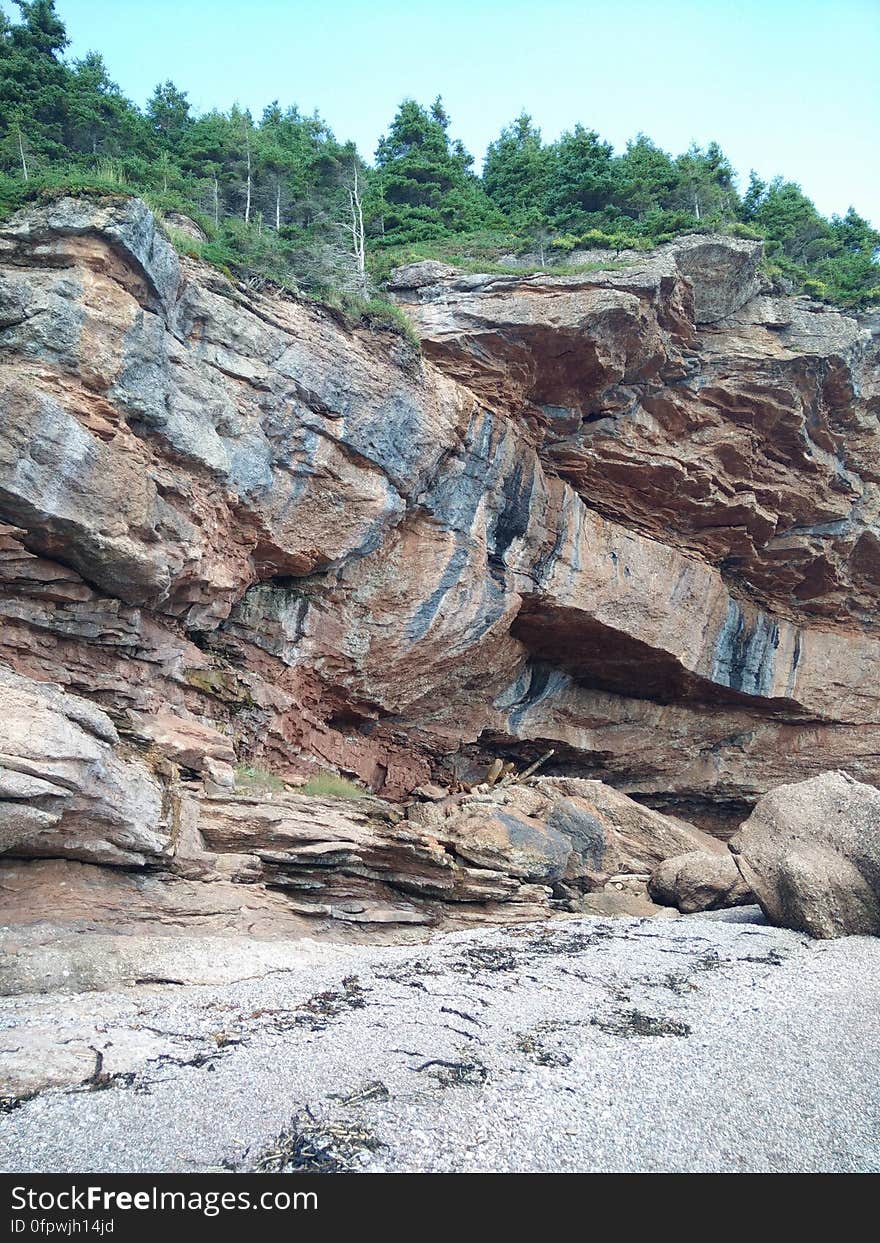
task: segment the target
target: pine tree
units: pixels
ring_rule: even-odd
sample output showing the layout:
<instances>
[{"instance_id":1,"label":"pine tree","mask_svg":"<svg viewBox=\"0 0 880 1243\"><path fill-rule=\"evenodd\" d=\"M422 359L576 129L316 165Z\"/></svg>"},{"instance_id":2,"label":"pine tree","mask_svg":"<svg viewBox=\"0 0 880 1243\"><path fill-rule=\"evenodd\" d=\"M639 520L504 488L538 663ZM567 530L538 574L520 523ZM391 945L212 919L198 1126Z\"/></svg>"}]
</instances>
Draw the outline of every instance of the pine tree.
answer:
<instances>
[{"instance_id":1,"label":"pine tree","mask_svg":"<svg viewBox=\"0 0 880 1243\"><path fill-rule=\"evenodd\" d=\"M643 133L628 143L626 153L616 162L620 181L620 205L624 211L639 220L653 210L662 210L673 205L679 179L675 164L671 157L659 148Z\"/></svg>"},{"instance_id":2,"label":"pine tree","mask_svg":"<svg viewBox=\"0 0 880 1243\"><path fill-rule=\"evenodd\" d=\"M772 255L781 256L798 265L825 258L834 245L829 223L820 215L814 205L797 184L776 177L766 188L752 218L760 227L768 239L768 249Z\"/></svg>"},{"instance_id":3,"label":"pine tree","mask_svg":"<svg viewBox=\"0 0 880 1243\"><path fill-rule=\"evenodd\" d=\"M0 17L0 141L5 159L21 164L25 148L48 159L64 157L64 124L67 107L68 70L59 58L68 44L65 27L55 10L53 0L14 0L22 18L13 25L4 17Z\"/></svg>"},{"instance_id":4,"label":"pine tree","mask_svg":"<svg viewBox=\"0 0 880 1243\"><path fill-rule=\"evenodd\" d=\"M487 195L501 212L514 221L528 213L541 212L548 193L551 152L542 145L540 130L535 127L530 116L523 111L513 123L502 130L500 136L488 148L483 171L483 182Z\"/></svg>"},{"instance_id":5,"label":"pine tree","mask_svg":"<svg viewBox=\"0 0 880 1243\"><path fill-rule=\"evenodd\" d=\"M674 161L679 184L672 194L672 204L690 212L697 221L731 219L735 217L739 205L734 184L734 170L717 143L711 141L705 150L694 144Z\"/></svg>"},{"instance_id":6,"label":"pine tree","mask_svg":"<svg viewBox=\"0 0 880 1243\"><path fill-rule=\"evenodd\" d=\"M158 138L160 145L168 149L176 149L180 147L192 122L186 92L179 90L172 81L168 80L156 86L146 108L146 114Z\"/></svg>"},{"instance_id":7,"label":"pine tree","mask_svg":"<svg viewBox=\"0 0 880 1243\"><path fill-rule=\"evenodd\" d=\"M64 142L69 151L93 156L106 155L117 157L148 156L151 150L149 128L143 117L110 78L102 56L94 51L74 63L67 81L67 103L64 124Z\"/></svg>"},{"instance_id":8,"label":"pine tree","mask_svg":"<svg viewBox=\"0 0 880 1243\"><path fill-rule=\"evenodd\" d=\"M581 227L589 223L588 217L606 207L616 195L618 183L611 144L602 141L596 132L578 124L573 129L564 133L552 148L546 204L549 213L562 227Z\"/></svg>"},{"instance_id":9,"label":"pine tree","mask_svg":"<svg viewBox=\"0 0 880 1243\"><path fill-rule=\"evenodd\" d=\"M380 141L376 154L377 171L369 201L370 215L378 221L386 239L398 241L415 241L439 237L451 232L463 232L482 226L493 214L481 184L471 171L472 158L460 142L450 140L448 133L449 120L439 98L429 111L410 98L401 104L388 132Z\"/></svg>"}]
</instances>

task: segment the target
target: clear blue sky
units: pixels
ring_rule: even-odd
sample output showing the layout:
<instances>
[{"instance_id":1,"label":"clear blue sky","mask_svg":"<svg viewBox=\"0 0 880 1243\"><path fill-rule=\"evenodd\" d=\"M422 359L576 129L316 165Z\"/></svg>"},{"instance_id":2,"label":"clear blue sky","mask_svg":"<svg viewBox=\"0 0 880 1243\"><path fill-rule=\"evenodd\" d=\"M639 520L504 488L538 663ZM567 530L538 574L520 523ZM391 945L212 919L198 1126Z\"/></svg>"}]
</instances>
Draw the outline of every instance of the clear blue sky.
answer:
<instances>
[{"instance_id":1,"label":"clear blue sky","mask_svg":"<svg viewBox=\"0 0 880 1243\"><path fill-rule=\"evenodd\" d=\"M576 121L596 129L619 149L640 129L673 153L716 138L744 178L752 166L765 178L778 172L801 183L824 213L844 212L850 203L880 226L880 0L543 0L217 0L57 0L76 56L97 48L126 93L142 104L159 79L172 78L199 110L240 102L258 114L271 99L319 110L340 138L352 137L369 158L402 97L428 102L441 92L457 135L480 161L486 144L525 106L550 140Z\"/></svg>"}]
</instances>

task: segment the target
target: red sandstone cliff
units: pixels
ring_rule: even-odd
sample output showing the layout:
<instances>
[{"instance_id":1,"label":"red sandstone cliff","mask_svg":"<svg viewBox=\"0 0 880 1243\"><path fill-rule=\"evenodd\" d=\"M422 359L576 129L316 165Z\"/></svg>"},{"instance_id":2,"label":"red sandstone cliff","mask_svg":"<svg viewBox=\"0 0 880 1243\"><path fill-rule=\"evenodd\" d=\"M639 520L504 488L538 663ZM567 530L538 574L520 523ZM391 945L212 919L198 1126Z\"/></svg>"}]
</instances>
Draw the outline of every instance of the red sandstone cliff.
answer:
<instances>
[{"instance_id":1,"label":"red sandstone cliff","mask_svg":"<svg viewBox=\"0 0 880 1243\"><path fill-rule=\"evenodd\" d=\"M233 763L260 764L287 778L334 765L394 801L429 781L473 782L496 756L522 765L553 747L545 773L599 779L653 806L723 832L738 824L764 790L838 766L880 785L880 639L875 608L880 577L880 372L877 337L866 323L802 299L770 297L761 284L758 244L717 237L686 238L629 267L573 276L468 276L432 263L398 271L392 284L424 343L422 359L395 335L350 329L328 310L286 297L252 293L173 253L143 203L63 200L20 216L0 230L0 663L5 737L0 741L0 834L9 857L175 868L178 880L300 877L300 889L328 887L315 858L357 857L324 905L382 886L393 917L394 893L493 902L547 880L540 868L475 876L463 833L406 821L377 804L343 834L334 818L310 835L265 832L264 813L227 805ZM55 863L12 865L21 886Z\"/></svg>"}]
</instances>

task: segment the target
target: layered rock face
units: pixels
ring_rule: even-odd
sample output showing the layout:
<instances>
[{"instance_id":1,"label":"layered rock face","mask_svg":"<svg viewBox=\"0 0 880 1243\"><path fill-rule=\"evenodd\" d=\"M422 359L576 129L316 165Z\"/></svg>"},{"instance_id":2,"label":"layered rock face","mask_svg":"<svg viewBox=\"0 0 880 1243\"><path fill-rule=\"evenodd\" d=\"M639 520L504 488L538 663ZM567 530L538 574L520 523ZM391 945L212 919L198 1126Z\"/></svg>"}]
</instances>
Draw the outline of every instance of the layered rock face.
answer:
<instances>
[{"instance_id":1,"label":"layered rock face","mask_svg":"<svg viewBox=\"0 0 880 1243\"><path fill-rule=\"evenodd\" d=\"M14 738L2 742L0 828L9 855L177 870L178 884L269 882L289 894L294 873L325 915L351 905L395 919L426 884L436 901L541 903L566 872L546 806L534 825L502 825L507 844L540 840L543 872L493 857L491 831L473 862L476 829L396 821L384 804L302 836L310 811L300 806L292 839L234 793L233 764L260 765L293 782L328 766L355 776L387 802L433 781L454 789L480 780L496 757L521 767L553 748L543 774L597 780L722 834L736 827L766 790L840 766L871 785L880 783L880 641L874 605L880 580L880 388L877 338L854 317L762 291L757 244L712 236L687 239L634 264L568 276L469 276L429 263L398 271L391 285L423 340L423 358L396 335L348 327L325 307L244 287L175 254L141 202L61 200L19 216L0 230L0 628L1 696ZM80 807L90 790L97 810L85 839ZM31 735L13 725L33 712Z\"/></svg>"},{"instance_id":2,"label":"layered rock face","mask_svg":"<svg viewBox=\"0 0 880 1243\"><path fill-rule=\"evenodd\" d=\"M139 764L122 758L114 745L121 741L108 716L84 700L65 694L52 684L36 683L0 667L0 697L4 709L0 721L0 850L14 855L82 858L99 863L139 866L172 853L168 810L162 784Z\"/></svg>"},{"instance_id":3,"label":"layered rock face","mask_svg":"<svg viewBox=\"0 0 880 1243\"><path fill-rule=\"evenodd\" d=\"M761 291L756 243L698 236L658 251L640 266L564 278L467 276L425 263L398 272L393 284L417 326L429 359L495 406L515 411L540 465L540 492L531 487L529 535L542 513L557 535L549 557L520 565L522 602L511 632L529 651L521 680L494 703L507 718L495 723L499 740L557 740L607 781L720 828L738 823L758 795L782 781L814 774L836 762L872 782L878 775L878 444L880 357L876 329L803 299L772 297ZM559 499L555 509L545 502L543 488Z\"/></svg>"}]
</instances>

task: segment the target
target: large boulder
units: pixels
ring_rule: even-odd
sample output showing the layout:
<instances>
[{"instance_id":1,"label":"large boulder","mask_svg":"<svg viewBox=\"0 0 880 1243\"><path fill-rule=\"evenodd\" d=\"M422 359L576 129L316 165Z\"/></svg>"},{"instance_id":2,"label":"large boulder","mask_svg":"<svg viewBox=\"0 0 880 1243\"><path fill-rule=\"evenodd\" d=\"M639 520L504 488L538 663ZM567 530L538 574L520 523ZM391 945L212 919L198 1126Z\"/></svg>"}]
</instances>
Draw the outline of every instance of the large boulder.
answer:
<instances>
[{"instance_id":1,"label":"large boulder","mask_svg":"<svg viewBox=\"0 0 880 1243\"><path fill-rule=\"evenodd\" d=\"M584 872L650 874L663 860L692 851L723 855L726 851L724 844L692 825L648 808L600 781L577 778L562 777L541 779L536 787L550 802L546 820L548 827L568 836Z\"/></svg>"},{"instance_id":2,"label":"large boulder","mask_svg":"<svg viewBox=\"0 0 880 1243\"><path fill-rule=\"evenodd\" d=\"M395 291L415 290L433 285L440 281L462 275L461 270L436 260L423 260L398 267L393 270L387 282L388 288Z\"/></svg>"},{"instance_id":3,"label":"large boulder","mask_svg":"<svg viewBox=\"0 0 880 1243\"><path fill-rule=\"evenodd\" d=\"M612 877L639 877L642 891L650 873L665 859L696 851L711 856L728 856L726 846L705 832L681 820L658 813L597 780L568 777L553 777L476 792L462 801L455 810L434 805L427 815L423 805L410 809L410 816L428 825L451 846L456 855L480 867L499 870L532 882L554 885L558 896L601 890Z\"/></svg>"},{"instance_id":4,"label":"large boulder","mask_svg":"<svg viewBox=\"0 0 880 1243\"><path fill-rule=\"evenodd\" d=\"M171 832L162 783L141 764L117 753L118 733L107 715L88 701L67 693L54 684L35 682L0 666L0 854L69 858L115 865L140 865L171 853Z\"/></svg>"},{"instance_id":5,"label":"large boulder","mask_svg":"<svg viewBox=\"0 0 880 1243\"><path fill-rule=\"evenodd\" d=\"M699 324L715 323L736 312L761 291L762 281L759 266L763 253L763 243L722 235L691 235L678 240L672 247L678 270L690 280L693 291L695 320Z\"/></svg>"},{"instance_id":6,"label":"large boulder","mask_svg":"<svg viewBox=\"0 0 880 1243\"><path fill-rule=\"evenodd\" d=\"M818 939L863 934L880 935L880 791L836 770L800 783L779 786L760 800L738 834L729 842L740 871L771 923L806 932Z\"/></svg>"},{"instance_id":7,"label":"large boulder","mask_svg":"<svg viewBox=\"0 0 880 1243\"><path fill-rule=\"evenodd\" d=\"M653 873L648 884L648 893L656 903L674 907L686 914L747 904L754 900L752 892L740 873L733 856L729 853L709 853L701 851L693 851L664 860Z\"/></svg>"},{"instance_id":8,"label":"large boulder","mask_svg":"<svg viewBox=\"0 0 880 1243\"><path fill-rule=\"evenodd\" d=\"M169 760L196 772L208 772L213 764L231 765L235 763L235 752L230 739L211 726L192 718L186 718L161 708L155 715L131 714L132 726L137 735L153 743Z\"/></svg>"}]
</instances>

